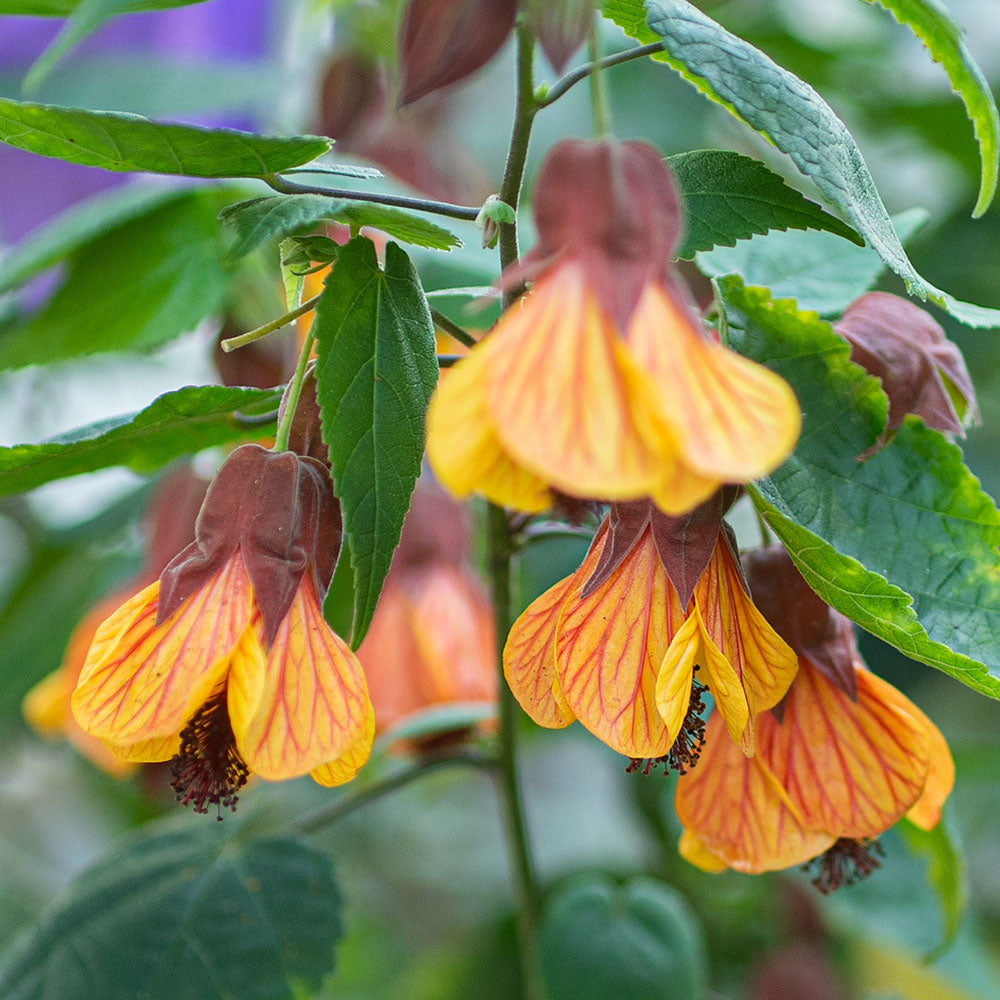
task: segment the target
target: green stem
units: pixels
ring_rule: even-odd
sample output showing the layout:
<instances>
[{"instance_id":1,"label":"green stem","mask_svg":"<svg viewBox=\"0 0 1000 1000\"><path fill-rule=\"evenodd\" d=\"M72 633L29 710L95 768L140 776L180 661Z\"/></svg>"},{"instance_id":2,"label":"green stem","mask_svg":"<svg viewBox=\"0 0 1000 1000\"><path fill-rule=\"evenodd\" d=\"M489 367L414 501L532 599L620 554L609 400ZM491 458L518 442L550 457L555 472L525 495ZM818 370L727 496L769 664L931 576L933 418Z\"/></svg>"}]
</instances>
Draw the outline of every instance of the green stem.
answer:
<instances>
[{"instance_id":1,"label":"green stem","mask_svg":"<svg viewBox=\"0 0 1000 1000\"><path fill-rule=\"evenodd\" d=\"M596 70L606 69L639 58L652 55L665 49L662 42L655 42L604 57L580 66L560 78L537 104L538 109L550 106L576 84L587 77Z\"/></svg>"},{"instance_id":2,"label":"green stem","mask_svg":"<svg viewBox=\"0 0 1000 1000\"><path fill-rule=\"evenodd\" d=\"M321 296L317 295L274 320L262 326L243 334L223 340L220 344L221 348L227 353L252 343L278 330L313 309Z\"/></svg>"},{"instance_id":3,"label":"green stem","mask_svg":"<svg viewBox=\"0 0 1000 1000\"><path fill-rule=\"evenodd\" d=\"M533 74L534 38L524 24L518 24L516 31L517 55L516 108L510 143L499 195L500 200L513 207L516 213L519 201L532 125L539 106L534 96ZM516 221L508 223L500 223L499 236L499 248L501 268L505 269L515 262L519 255ZM523 291L523 286L505 289L503 295L503 307L507 308Z\"/></svg>"},{"instance_id":4,"label":"green stem","mask_svg":"<svg viewBox=\"0 0 1000 1000\"><path fill-rule=\"evenodd\" d=\"M431 308L431 317L435 326L463 345L469 347L474 347L478 341L472 336L463 328L449 319L437 309Z\"/></svg>"},{"instance_id":5,"label":"green stem","mask_svg":"<svg viewBox=\"0 0 1000 1000\"><path fill-rule=\"evenodd\" d=\"M284 400L284 409L277 429L273 451L278 452L287 451L293 421L298 404L315 337L311 330L306 337L301 350L295 371L287 389Z\"/></svg>"},{"instance_id":6,"label":"green stem","mask_svg":"<svg viewBox=\"0 0 1000 1000\"><path fill-rule=\"evenodd\" d=\"M481 207L473 206L464 206L420 198L346 189L341 189L301 184L284 179L274 174L261 177L272 189L284 194L313 194L337 200L354 200L426 212L453 218L474 221L478 216Z\"/></svg>"},{"instance_id":7,"label":"green stem","mask_svg":"<svg viewBox=\"0 0 1000 1000\"><path fill-rule=\"evenodd\" d=\"M346 796L293 825L293 829L303 834L312 834L336 822L356 809L385 796L407 785L428 773L444 766L461 765L487 770L495 768L497 762L484 755L467 751L451 751L439 756L425 756L393 774Z\"/></svg>"},{"instance_id":8,"label":"green stem","mask_svg":"<svg viewBox=\"0 0 1000 1000\"><path fill-rule=\"evenodd\" d=\"M610 113L603 84L603 77L598 45L597 20L601 16L595 13L588 35L588 51L591 61L590 86L591 108L593 127L595 138L601 138L609 134Z\"/></svg>"},{"instance_id":9,"label":"green stem","mask_svg":"<svg viewBox=\"0 0 1000 1000\"><path fill-rule=\"evenodd\" d=\"M513 547L507 515L501 507L489 503L487 510L487 547L496 630L499 682L498 782L518 906L517 922L525 1000L544 1000L545 990L541 974L538 947L538 922L540 895L531 854L520 794L516 754L518 707L504 677L502 668L503 650L511 623L510 590L510 563ZM516 108L508 153L500 193L501 199L517 211L533 121L539 107L533 92L534 37L522 22L516 28L517 61ZM500 224L499 247L501 269L505 270L517 260L519 254L516 221ZM507 287L503 293L503 307L508 309L523 289Z\"/></svg>"}]
</instances>

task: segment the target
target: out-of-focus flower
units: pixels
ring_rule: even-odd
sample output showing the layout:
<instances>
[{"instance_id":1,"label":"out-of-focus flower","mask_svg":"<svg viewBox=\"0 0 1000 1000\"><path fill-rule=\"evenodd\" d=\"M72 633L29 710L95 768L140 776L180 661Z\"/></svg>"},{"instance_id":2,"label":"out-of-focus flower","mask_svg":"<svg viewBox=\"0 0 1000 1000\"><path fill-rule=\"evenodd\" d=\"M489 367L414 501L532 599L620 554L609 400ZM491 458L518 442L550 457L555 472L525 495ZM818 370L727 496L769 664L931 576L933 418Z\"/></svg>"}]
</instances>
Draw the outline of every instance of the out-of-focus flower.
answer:
<instances>
[{"instance_id":1,"label":"out-of-focus flower","mask_svg":"<svg viewBox=\"0 0 1000 1000\"><path fill-rule=\"evenodd\" d=\"M481 67L498 52L512 30L518 9L518 0L408 0L403 19L399 44L401 80L400 104L405 105L440 88L465 78Z\"/></svg>"},{"instance_id":2,"label":"out-of-focus flower","mask_svg":"<svg viewBox=\"0 0 1000 1000\"><path fill-rule=\"evenodd\" d=\"M543 51L556 72L562 73L570 59L586 38L588 30L594 23L596 3L592 0L522 0L522 7L529 24L538 38Z\"/></svg>"},{"instance_id":3,"label":"out-of-focus flower","mask_svg":"<svg viewBox=\"0 0 1000 1000\"><path fill-rule=\"evenodd\" d=\"M903 298L889 293L871 292L860 297L850 305L834 328L851 345L851 359L880 379L889 401L887 433L898 428L907 414L919 415L929 427L964 436L964 423L979 423L979 414L972 382L958 347L947 338L943 329L928 312Z\"/></svg>"},{"instance_id":4,"label":"out-of-focus flower","mask_svg":"<svg viewBox=\"0 0 1000 1000\"><path fill-rule=\"evenodd\" d=\"M821 601L802 579L783 550L776 546L750 556L748 572L760 609L799 655L799 671L783 702L757 720L756 756L747 760L723 737L721 720L709 719L706 746L697 770L678 781L675 805L684 830L680 845L682 855L706 871L729 867L749 874L780 869L818 858L817 888L826 893L879 866L873 840L905 815L923 829L934 828L953 783L954 768L946 742L932 722L900 692L867 670L859 655L851 623Z\"/></svg>"},{"instance_id":5,"label":"out-of-focus flower","mask_svg":"<svg viewBox=\"0 0 1000 1000\"><path fill-rule=\"evenodd\" d=\"M743 483L770 472L789 454L798 436L801 412L789 386L776 374L726 348L702 328L670 263L682 223L682 211L671 176L654 148L641 143L572 141L557 144L541 169L533 200L539 241L533 252L504 276L506 282L534 279L533 289L504 314L493 331L442 379L428 412L428 456L441 482L459 498L477 490L495 502L533 512L550 506L553 489L575 496L622 500L650 497L667 514L683 514L713 494L724 482Z\"/></svg>"},{"instance_id":6,"label":"out-of-focus flower","mask_svg":"<svg viewBox=\"0 0 1000 1000\"><path fill-rule=\"evenodd\" d=\"M754 752L754 717L780 700L796 672L796 657L751 602L732 539L720 518L727 501L719 494L684 518L668 518L647 500L613 505L579 570L551 588L529 606L512 627L503 658L508 683L525 711L540 725L556 729L576 719L613 749L634 759L659 761L682 772L697 759L704 725L700 718L702 686L693 679L696 665L705 667L704 679L727 726L736 756Z\"/></svg>"},{"instance_id":7,"label":"out-of-focus flower","mask_svg":"<svg viewBox=\"0 0 1000 1000\"><path fill-rule=\"evenodd\" d=\"M340 516L327 469L316 459L292 452L273 453L253 444L234 450L210 485L196 524L196 540L173 559L156 581L125 603L98 628L71 703L78 723L116 755L139 761L172 760L177 798L207 812L207 805L232 806L249 772L275 781L310 773L320 784L335 785L351 779L368 757L375 725L364 676L355 655L324 621L320 605L332 575L340 542Z\"/></svg>"},{"instance_id":8,"label":"out-of-focus flower","mask_svg":"<svg viewBox=\"0 0 1000 1000\"><path fill-rule=\"evenodd\" d=\"M94 764L116 777L127 775L134 769L134 764L113 754L97 739L84 732L75 720L70 707L70 699L98 626L138 587L143 587L156 578L176 553L193 539L195 520L208 484L195 475L188 466L181 466L165 476L154 491L144 518L144 533L146 548L145 565L131 584L104 599L85 616L72 633L60 666L40 681L27 693L22 704L22 712L27 722L39 733L52 739L65 738Z\"/></svg>"},{"instance_id":9,"label":"out-of-focus flower","mask_svg":"<svg viewBox=\"0 0 1000 1000\"><path fill-rule=\"evenodd\" d=\"M477 580L465 566L468 544L468 528L465 511L436 485L424 479L418 482L394 560L369 631L357 653L366 674L375 711L377 733L392 728L409 716L433 706L462 702L496 705L497 685L495 634L491 605Z\"/></svg>"}]
</instances>

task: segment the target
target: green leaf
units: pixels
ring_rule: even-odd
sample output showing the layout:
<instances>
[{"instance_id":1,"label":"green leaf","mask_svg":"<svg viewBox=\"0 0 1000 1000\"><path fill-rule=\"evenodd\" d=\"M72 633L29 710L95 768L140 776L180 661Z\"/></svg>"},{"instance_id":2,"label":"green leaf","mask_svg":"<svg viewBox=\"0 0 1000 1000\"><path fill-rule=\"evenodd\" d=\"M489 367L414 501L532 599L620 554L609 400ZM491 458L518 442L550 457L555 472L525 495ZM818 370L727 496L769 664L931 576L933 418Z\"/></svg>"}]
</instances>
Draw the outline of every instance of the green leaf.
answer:
<instances>
[{"instance_id":1,"label":"green leaf","mask_svg":"<svg viewBox=\"0 0 1000 1000\"><path fill-rule=\"evenodd\" d=\"M19 15L60 17L69 15L80 0L0 0L0 15Z\"/></svg>"},{"instance_id":2,"label":"green leaf","mask_svg":"<svg viewBox=\"0 0 1000 1000\"><path fill-rule=\"evenodd\" d=\"M372 241L357 237L342 248L316 308L313 329L317 336L317 396L322 410L323 438L329 447L331 465L344 519L344 551L349 553L353 587L351 643L356 649L367 631L394 551L423 456L425 411L438 374L433 324L418 277L406 254L391 242L386 246L386 271L380 270Z\"/></svg>"},{"instance_id":3,"label":"green leaf","mask_svg":"<svg viewBox=\"0 0 1000 1000\"><path fill-rule=\"evenodd\" d=\"M735 242L770 230L805 229L827 230L863 247L864 242L855 231L789 186L783 179L760 162L742 154L720 150L698 150L666 158L682 190L686 212L686 232L676 256L690 260L697 251L706 251L717 245L733 246Z\"/></svg>"},{"instance_id":4,"label":"green leaf","mask_svg":"<svg viewBox=\"0 0 1000 1000\"><path fill-rule=\"evenodd\" d=\"M897 828L903 842L913 855L926 857L927 863L927 878L937 897L942 917L943 933L941 942L925 958L929 963L950 948L958 933L967 901L965 867L962 856L943 819L930 831L925 830L903 817Z\"/></svg>"},{"instance_id":5,"label":"green leaf","mask_svg":"<svg viewBox=\"0 0 1000 1000\"><path fill-rule=\"evenodd\" d=\"M697 920L683 896L665 884L646 878L634 878L619 886L607 876L594 874L575 879L555 892L547 902L540 927L540 958L549 1000L672 1000L677 997L704 997L707 987L706 955Z\"/></svg>"},{"instance_id":6,"label":"green leaf","mask_svg":"<svg viewBox=\"0 0 1000 1000\"><path fill-rule=\"evenodd\" d=\"M461 240L450 231L421 217L393 207L365 202L352 202L335 216L336 220L359 227L366 226L377 229L400 241L430 249L449 250L463 245Z\"/></svg>"},{"instance_id":7,"label":"green leaf","mask_svg":"<svg viewBox=\"0 0 1000 1000\"><path fill-rule=\"evenodd\" d=\"M913 658L932 665L984 694L1000 699L1000 513L962 462L961 450L916 417L908 417L888 445L863 462L857 458L871 446L885 425L886 400L877 380L849 361L849 346L812 313L797 313L793 301L771 301L764 289L745 288L736 277L726 277L718 283L731 345L743 354L768 365L787 380L804 406L803 431L794 453L772 476L750 487L751 496L809 584L826 601L860 625Z\"/></svg>"},{"instance_id":8,"label":"green leaf","mask_svg":"<svg viewBox=\"0 0 1000 1000\"><path fill-rule=\"evenodd\" d=\"M148 473L178 457L220 444L259 438L269 432L271 423L254 418L278 410L280 391L218 386L189 386L160 396L140 412L101 421L38 444L24 444L0 448L0 496L26 491L50 481L113 466L123 466L139 473Z\"/></svg>"},{"instance_id":9,"label":"green leaf","mask_svg":"<svg viewBox=\"0 0 1000 1000\"><path fill-rule=\"evenodd\" d=\"M860 233L892 270L902 277L909 291L923 300L929 298L969 327L1000 328L1000 311L961 302L930 284L917 273L902 247L854 138L820 95L806 83L776 64L760 50L734 35L685 0L646 0L648 27L643 21L639 0L606 0L603 11L628 33L642 41L662 39L665 50L652 57L669 64L702 93L769 140L789 156L803 174L809 177L827 200Z\"/></svg>"},{"instance_id":10,"label":"green leaf","mask_svg":"<svg viewBox=\"0 0 1000 1000\"><path fill-rule=\"evenodd\" d=\"M329 857L293 838L241 839L212 823L198 828L151 835L145 832L75 880L64 896L8 949L0 961L0 992L6 1000L73 1000L163 998L174 1000L294 1000L303 984L315 991L334 965L334 946L342 935L341 902Z\"/></svg>"},{"instance_id":11,"label":"green leaf","mask_svg":"<svg viewBox=\"0 0 1000 1000\"><path fill-rule=\"evenodd\" d=\"M365 202L356 202L311 194L266 196L242 202L224 210L221 217L235 228L236 240L231 251L234 258L248 253L266 239L286 235L312 227L324 220L340 222L358 227L370 225L401 241L429 248L446 250L461 245L461 240L447 230L418 216L398 209Z\"/></svg>"},{"instance_id":12,"label":"green leaf","mask_svg":"<svg viewBox=\"0 0 1000 1000\"><path fill-rule=\"evenodd\" d=\"M318 195L307 194L288 196L280 195L259 197L229 206L220 213L220 219L234 229L236 239L229 253L234 259L246 255L267 239L286 236L301 230L311 228L321 221L331 218L347 203Z\"/></svg>"},{"instance_id":13,"label":"green leaf","mask_svg":"<svg viewBox=\"0 0 1000 1000\"><path fill-rule=\"evenodd\" d=\"M39 364L106 351L152 349L193 328L221 306L230 282L222 262L223 254L217 220L221 192L201 188L168 202L79 247L69 259L65 282L42 310L0 338L0 369Z\"/></svg>"},{"instance_id":14,"label":"green leaf","mask_svg":"<svg viewBox=\"0 0 1000 1000\"><path fill-rule=\"evenodd\" d=\"M823 316L839 316L852 301L873 287L885 270L885 263L872 249L853 245L829 233L815 232L773 232L738 242L734 248L720 247L697 254L696 264L709 278L738 273L745 284L769 288L773 298L794 298L801 310L812 310ZM926 222L927 214L918 208L896 216L893 222L903 243Z\"/></svg>"},{"instance_id":15,"label":"green leaf","mask_svg":"<svg viewBox=\"0 0 1000 1000\"><path fill-rule=\"evenodd\" d=\"M89 241L130 220L146 214L166 202L187 197L189 193L172 188L156 187L146 184L129 184L78 203L29 236L6 254L3 259L3 269L0 275L0 293L6 292L53 265Z\"/></svg>"},{"instance_id":16,"label":"green leaf","mask_svg":"<svg viewBox=\"0 0 1000 1000\"><path fill-rule=\"evenodd\" d=\"M284 249L282 256L282 263L288 267L307 268L313 265L331 263L336 260L339 253L339 245L331 238L319 234L299 237L290 237L282 241L281 245Z\"/></svg>"},{"instance_id":17,"label":"green leaf","mask_svg":"<svg viewBox=\"0 0 1000 1000\"><path fill-rule=\"evenodd\" d=\"M205 0L76 0L68 19L57 36L33 64L25 78L24 87L25 91L35 89L49 73L59 59L109 19L117 15L129 12L174 8L205 2Z\"/></svg>"},{"instance_id":18,"label":"green leaf","mask_svg":"<svg viewBox=\"0 0 1000 1000\"><path fill-rule=\"evenodd\" d=\"M981 162L981 181L978 199L972 217L980 217L989 206L996 192L1000 162L1000 117L990 86L965 43L962 30L945 7L936 0L866 0L878 3L893 14L900 23L906 24L923 43L934 60L944 68L954 89L964 104L979 146Z\"/></svg>"},{"instance_id":19,"label":"green leaf","mask_svg":"<svg viewBox=\"0 0 1000 1000\"><path fill-rule=\"evenodd\" d=\"M258 177L308 162L330 149L330 140L317 136L274 137L227 129L210 129L193 126L157 122L137 115L43 105L0 99L0 140L33 153L118 172L137 171L203 177Z\"/></svg>"},{"instance_id":20,"label":"green leaf","mask_svg":"<svg viewBox=\"0 0 1000 1000\"><path fill-rule=\"evenodd\" d=\"M419 740L473 729L481 723L495 719L497 715L496 702L454 702L424 709L404 718L380 735L372 752L380 752L400 740Z\"/></svg>"}]
</instances>

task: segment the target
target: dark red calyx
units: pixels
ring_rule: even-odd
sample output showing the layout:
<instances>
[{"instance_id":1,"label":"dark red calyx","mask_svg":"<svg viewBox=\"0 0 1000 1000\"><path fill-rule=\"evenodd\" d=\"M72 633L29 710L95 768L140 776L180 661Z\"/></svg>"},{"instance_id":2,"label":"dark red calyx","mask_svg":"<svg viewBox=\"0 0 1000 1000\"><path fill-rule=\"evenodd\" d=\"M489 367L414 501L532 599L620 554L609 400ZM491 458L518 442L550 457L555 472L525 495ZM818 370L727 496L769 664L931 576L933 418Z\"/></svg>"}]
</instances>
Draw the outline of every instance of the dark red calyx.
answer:
<instances>
[{"instance_id":1,"label":"dark red calyx","mask_svg":"<svg viewBox=\"0 0 1000 1000\"><path fill-rule=\"evenodd\" d=\"M344 143L381 116L385 106L386 84L383 71L360 51L351 50L339 53L328 65L320 83L320 121L322 133Z\"/></svg>"},{"instance_id":2,"label":"dark red calyx","mask_svg":"<svg viewBox=\"0 0 1000 1000\"><path fill-rule=\"evenodd\" d=\"M226 701L227 693L225 687L211 697L190 720L180 734L181 747L171 760L171 786L176 794L177 801L186 806L192 805L196 813L207 814L209 805L217 806L217 817L221 822L223 809L235 811L238 800L238 792L248 780L249 770L238 751L229 718Z\"/></svg>"},{"instance_id":3,"label":"dark red calyx","mask_svg":"<svg viewBox=\"0 0 1000 1000\"><path fill-rule=\"evenodd\" d=\"M840 838L823 854L802 866L803 871L815 870L815 874L811 881L814 887L825 896L842 887L854 884L881 867L880 857L885 855L878 839L862 839Z\"/></svg>"},{"instance_id":4,"label":"dark red calyx","mask_svg":"<svg viewBox=\"0 0 1000 1000\"><path fill-rule=\"evenodd\" d=\"M191 543L195 535L195 523L209 484L194 473L189 465L183 464L172 470L157 483L145 513L143 527L146 540L146 565L150 579L158 576L179 550Z\"/></svg>"},{"instance_id":5,"label":"dark red calyx","mask_svg":"<svg viewBox=\"0 0 1000 1000\"><path fill-rule=\"evenodd\" d=\"M550 64L557 73L562 73L570 59L584 41L594 20L595 4L592 0L522 0L522 6L529 24L537 38Z\"/></svg>"},{"instance_id":6,"label":"dark red calyx","mask_svg":"<svg viewBox=\"0 0 1000 1000\"><path fill-rule=\"evenodd\" d=\"M675 298L679 292L670 278L671 259L683 228L682 206L671 173L656 150L646 143L609 140L563 140L552 149L540 168L533 201L538 243L523 261L505 273L505 282L531 279L555 261L571 260L584 268L587 283L610 316L624 331L646 284L652 280L671 287Z\"/></svg>"},{"instance_id":7,"label":"dark red calyx","mask_svg":"<svg viewBox=\"0 0 1000 1000\"><path fill-rule=\"evenodd\" d=\"M479 69L499 51L512 30L518 9L518 0L409 0L403 19L399 46L401 81L400 106L404 106L440 88L463 79Z\"/></svg>"},{"instance_id":8,"label":"dark red calyx","mask_svg":"<svg viewBox=\"0 0 1000 1000\"><path fill-rule=\"evenodd\" d=\"M919 415L930 428L964 435L963 418L978 424L979 414L973 386L959 348L947 338L943 329L928 312L903 298L889 293L873 292L861 296L850 305L834 328L851 345L851 360L879 378L889 401L887 431L898 428L907 414Z\"/></svg>"},{"instance_id":9,"label":"dark red calyx","mask_svg":"<svg viewBox=\"0 0 1000 1000\"><path fill-rule=\"evenodd\" d=\"M211 483L196 522L195 541L179 553L161 573L157 623L168 619L189 596L208 583L238 549L253 587L255 601L262 614L266 643L271 644L308 567L312 566L318 597L323 598L333 573L341 539L340 514L327 470L318 460L288 452L273 453L257 445L243 445L230 455Z\"/></svg>"},{"instance_id":10,"label":"dark red calyx","mask_svg":"<svg viewBox=\"0 0 1000 1000\"><path fill-rule=\"evenodd\" d=\"M800 657L807 659L833 683L853 700L857 699L857 671L854 662L860 658L853 626L850 620L825 603L807 584L782 546L773 545L744 553L743 560L755 605L774 629ZM781 720L780 702L775 715Z\"/></svg>"}]
</instances>

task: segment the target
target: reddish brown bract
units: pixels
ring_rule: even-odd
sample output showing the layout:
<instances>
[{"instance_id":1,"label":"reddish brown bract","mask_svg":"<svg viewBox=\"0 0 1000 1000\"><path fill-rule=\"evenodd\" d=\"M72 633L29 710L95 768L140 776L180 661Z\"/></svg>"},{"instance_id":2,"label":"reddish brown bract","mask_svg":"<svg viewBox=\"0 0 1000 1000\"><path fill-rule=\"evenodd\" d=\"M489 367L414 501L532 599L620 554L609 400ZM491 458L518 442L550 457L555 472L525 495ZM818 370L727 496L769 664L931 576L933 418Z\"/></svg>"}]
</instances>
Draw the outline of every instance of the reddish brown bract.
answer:
<instances>
[{"instance_id":1,"label":"reddish brown bract","mask_svg":"<svg viewBox=\"0 0 1000 1000\"><path fill-rule=\"evenodd\" d=\"M593 0L524 0L522 6L547 58L555 70L561 73L572 56L583 42L594 19L595 7Z\"/></svg>"},{"instance_id":2,"label":"reddish brown bract","mask_svg":"<svg viewBox=\"0 0 1000 1000\"><path fill-rule=\"evenodd\" d=\"M401 89L399 104L406 105L437 89L460 80L473 73L491 59L500 49L512 30L518 7L516 0L409 0L403 20L400 42Z\"/></svg>"}]
</instances>

